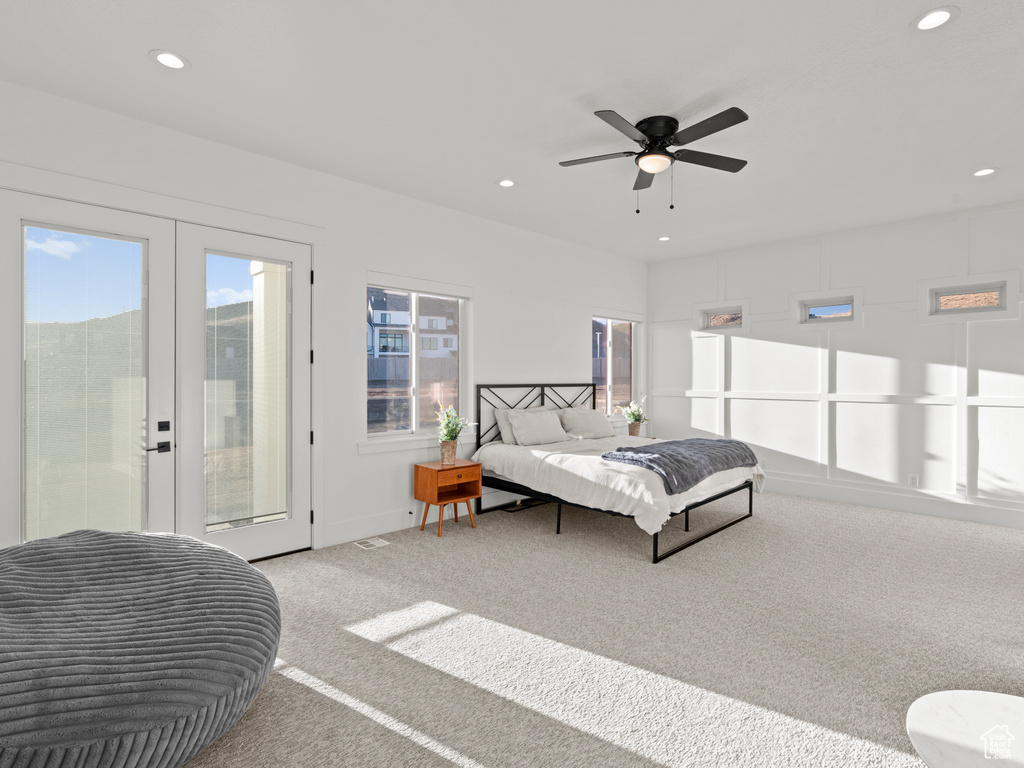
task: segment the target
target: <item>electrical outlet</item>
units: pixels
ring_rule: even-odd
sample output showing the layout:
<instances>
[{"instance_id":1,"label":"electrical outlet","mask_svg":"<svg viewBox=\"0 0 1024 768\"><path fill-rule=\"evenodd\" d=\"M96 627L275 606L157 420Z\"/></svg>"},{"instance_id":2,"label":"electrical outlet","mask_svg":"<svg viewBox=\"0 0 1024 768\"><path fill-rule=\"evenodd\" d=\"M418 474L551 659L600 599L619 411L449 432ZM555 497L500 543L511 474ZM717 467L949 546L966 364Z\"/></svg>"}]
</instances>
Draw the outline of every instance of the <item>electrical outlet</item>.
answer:
<instances>
[{"instance_id":1,"label":"electrical outlet","mask_svg":"<svg viewBox=\"0 0 1024 768\"><path fill-rule=\"evenodd\" d=\"M915 474L910 474L908 482L909 486L913 488L919 488L919 476Z\"/></svg>"}]
</instances>

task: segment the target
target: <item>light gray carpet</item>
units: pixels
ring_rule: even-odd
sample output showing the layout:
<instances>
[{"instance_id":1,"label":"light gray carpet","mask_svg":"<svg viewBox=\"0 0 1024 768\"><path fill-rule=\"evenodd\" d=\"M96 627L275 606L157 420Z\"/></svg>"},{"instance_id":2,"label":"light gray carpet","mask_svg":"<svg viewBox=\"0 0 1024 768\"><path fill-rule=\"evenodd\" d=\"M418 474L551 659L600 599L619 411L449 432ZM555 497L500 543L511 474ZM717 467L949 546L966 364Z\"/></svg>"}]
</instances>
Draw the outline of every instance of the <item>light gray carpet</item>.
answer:
<instances>
[{"instance_id":1,"label":"light gray carpet","mask_svg":"<svg viewBox=\"0 0 1024 768\"><path fill-rule=\"evenodd\" d=\"M476 529L446 521L443 538L415 528L384 536L390 546L367 551L349 544L259 563L280 596L283 615L280 668L236 727L190 764L196 768L288 766L921 766L904 732L905 711L918 696L941 689L974 688L1021 695L1024 691L1024 532L766 493L755 498L755 516L655 566L649 562L650 538L627 519L569 508L563 514L562 535L555 536L552 505L514 513L494 512L479 516ZM694 530L742 510L746 497L724 500L693 514ZM681 534L678 520L663 535L665 547Z\"/></svg>"}]
</instances>

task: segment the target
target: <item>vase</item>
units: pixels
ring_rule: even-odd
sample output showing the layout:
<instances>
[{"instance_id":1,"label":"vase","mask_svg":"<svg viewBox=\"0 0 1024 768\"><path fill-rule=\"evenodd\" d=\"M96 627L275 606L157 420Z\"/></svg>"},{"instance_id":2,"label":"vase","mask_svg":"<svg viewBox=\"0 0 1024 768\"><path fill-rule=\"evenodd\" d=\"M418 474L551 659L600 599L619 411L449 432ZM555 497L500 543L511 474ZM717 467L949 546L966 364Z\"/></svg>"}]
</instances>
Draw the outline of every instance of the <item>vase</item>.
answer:
<instances>
[{"instance_id":1,"label":"vase","mask_svg":"<svg viewBox=\"0 0 1024 768\"><path fill-rule=\"evenodd\" d=\"M634 437L638 437L640 434L641 422L630 421L628 424L628 432L629 436Z\"/></svg>"},{"instance_id":2,"label":"vase","mask_svg":"<svg viewBox=\"0 0 1024 768\"><path fill-rule=\"evenodd\" d=\"M457 440L444 440L440 442L441 450L441 461L442 465L454 465L456 460Z\"/></svg>"}]
</instances>

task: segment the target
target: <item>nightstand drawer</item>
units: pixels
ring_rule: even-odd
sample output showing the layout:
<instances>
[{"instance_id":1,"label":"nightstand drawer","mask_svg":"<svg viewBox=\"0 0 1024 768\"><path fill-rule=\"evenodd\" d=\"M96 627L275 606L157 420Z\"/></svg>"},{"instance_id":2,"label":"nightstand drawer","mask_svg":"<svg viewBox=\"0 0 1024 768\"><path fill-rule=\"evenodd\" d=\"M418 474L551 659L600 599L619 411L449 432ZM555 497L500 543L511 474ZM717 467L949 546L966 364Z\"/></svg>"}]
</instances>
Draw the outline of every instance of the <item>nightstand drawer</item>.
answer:
<instances>
[{"instance_id":1,"label":"nightstand drawer","mask_svg":"<svg viewBox=\"0 0 1024 768\"><path fill-rule=\"evenodd\" d=\"M454 468L437 472L437 484L438 488L478 481L481 476L481 468L478 464L477 466Z\"/></svg>"}]
</instances>

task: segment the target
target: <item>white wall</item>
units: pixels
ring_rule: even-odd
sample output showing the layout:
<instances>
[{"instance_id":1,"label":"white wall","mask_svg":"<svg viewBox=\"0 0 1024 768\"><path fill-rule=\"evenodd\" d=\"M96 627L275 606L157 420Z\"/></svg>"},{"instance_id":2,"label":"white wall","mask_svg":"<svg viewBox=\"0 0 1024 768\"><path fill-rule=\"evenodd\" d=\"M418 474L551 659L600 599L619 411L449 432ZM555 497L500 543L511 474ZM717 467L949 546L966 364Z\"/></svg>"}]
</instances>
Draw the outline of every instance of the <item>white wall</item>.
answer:
<instances>
[{"instance_id":1,"label":"white wall","mask_svg":"<svg viewBox=\"0 0 1024 768\"><path fill-rule=\"evenodd\" d=\"M972 282L976 276L999 273L1016 285L1024 262L1024 202L706 256L650 265L649 280L651 414L654 435L729 436L749 442L766 465L771 491L1024 527L1024 321L1016 301L1004 315L935 322L921 306L930 281ZM809 326L796 323L798 300L826 295L855 294L857 320ZM699 306L709 304L746 306L747 328L739 333L699 332ZM909 487L909 475L919 476L920 488Z\"/></svg>"},{"instance_id":2,"label":"white wall","mask_svg":"<svg viewBox=\"0 0 1024 768\"><path fill-rule=\"evenodd\" d=\"M323 546L395 530L413 523L412 464L438 458L437 446L370 453L358 450L365 437L366 406L365 325L367 271L467 285L473 292L471 332L462 350L471 355L471 380L463 384L529 381L590 381L591 318L596 309L642 317L646 306L646 269L630 261L234 149L0 81L0 186L313 243L316 280L313 303L314 375L314 466L315 544ZM20 273L18 250L7 248L1 253L11 275ZM480 194L506 194L496 185Z\"/></svg>"}]
</instances>

